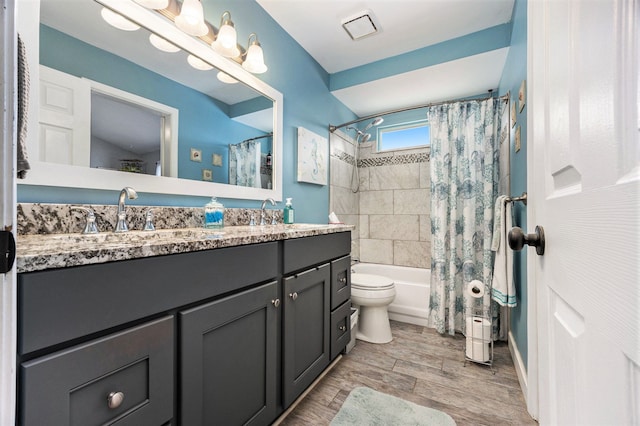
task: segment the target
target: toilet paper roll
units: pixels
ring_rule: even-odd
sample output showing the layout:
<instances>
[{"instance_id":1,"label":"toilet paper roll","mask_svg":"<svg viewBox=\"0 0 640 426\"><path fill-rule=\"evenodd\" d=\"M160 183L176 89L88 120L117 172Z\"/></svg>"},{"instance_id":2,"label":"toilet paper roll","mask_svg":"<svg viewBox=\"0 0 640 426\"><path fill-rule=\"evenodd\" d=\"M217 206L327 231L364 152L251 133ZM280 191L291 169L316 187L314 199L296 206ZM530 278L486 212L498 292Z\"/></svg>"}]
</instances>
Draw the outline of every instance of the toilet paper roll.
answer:
<instances>
[{"instance_id":1,"label":"toilet paper roll","mask_svg":"<svg viewBox=\"0 0 640 426\"><path fill-rule=\"evenodd\" d=\"M467 357L475 361L481 362L485 362L489 361L490 357L490 350L489 343L485 343L481 341L476 341L467 337L466 346L466 351L465 353Z\"/></svg>"},{"instance_id":2,"label":"toilet paper roll","mask_svg":"<svg viewBox=\"0 0 640 426\"><path fill-rule=\"evenodd\" d=\"M475 361L484 362L489 361L490 357L491 327L491 320L476 316L470 316L466 318L466 349L465 353L467 357Z\"/></svg>"},{"instance_id":3,"label":"toilet paper roll","mask_svg":"<svg viewBox=\"0 0 640 426\"><path fill-rule=\"evenodd\" d=\"M485 286L483 282L479 280L474 280L466 284L466 291L469 296L473 298L481 298L484 296L485 292Z\"/></svg>"},{"instance_id":4,"label":"toilet paper roll","mask_svg":"<svg viewBox=\"0 0 640 426\"><path fill-rule=\"evenodd\" d=\"M468 316L466 319L466 334L467 340L472 339L475 341L489 342L491 339L491 321L487 319L477 316Z\"/></svg>"}]
</instances>

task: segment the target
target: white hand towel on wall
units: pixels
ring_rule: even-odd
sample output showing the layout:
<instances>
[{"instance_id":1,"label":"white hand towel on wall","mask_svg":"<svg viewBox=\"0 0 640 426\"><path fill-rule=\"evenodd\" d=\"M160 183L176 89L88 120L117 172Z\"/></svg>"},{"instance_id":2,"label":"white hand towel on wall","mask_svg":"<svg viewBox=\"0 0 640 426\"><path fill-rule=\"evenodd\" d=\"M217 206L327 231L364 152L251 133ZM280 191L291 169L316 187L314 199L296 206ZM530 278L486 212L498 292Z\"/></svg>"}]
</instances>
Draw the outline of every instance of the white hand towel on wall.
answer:
<instances>
[{"instance_id":1,"label":"white hand towel on wall","mask_svg":"<svg viewBox=\"0 0 640 426\"><path fill-rule=\"evenodd\" d=\"M492 283L492 298L497 301L500 305L510 307L515 307L517 303L515 288L513 278L513 253L508 244L507 235L512 226L512 215L511 202L506 202L506 196L499 196L496 201L495 205L494 232L491 249L495 252L494 269Z\"/></svg>"}]
</instances>

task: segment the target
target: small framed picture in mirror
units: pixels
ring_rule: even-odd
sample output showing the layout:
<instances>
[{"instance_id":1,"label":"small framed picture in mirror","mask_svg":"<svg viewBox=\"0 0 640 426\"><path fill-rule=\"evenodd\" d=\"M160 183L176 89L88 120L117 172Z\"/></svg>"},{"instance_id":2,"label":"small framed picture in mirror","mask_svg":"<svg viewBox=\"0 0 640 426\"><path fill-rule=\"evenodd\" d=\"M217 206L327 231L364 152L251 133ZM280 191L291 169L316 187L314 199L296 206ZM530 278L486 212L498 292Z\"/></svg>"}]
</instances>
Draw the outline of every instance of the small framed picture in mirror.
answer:
<instances>
[{"instance_id":1,"label":"small framed picture in mirror","mask_svg":"<svg viewBox=\"0 0 640 426\"><path fill-rule=\"evenodd\" d=\"M205 181L213 181L213 173L211 169L203 169L202 172L202 180Z\"/></svg>"},{"instance_id":2,"label":"small framed picture in mirror","mask_svg":"<svg viewBox=\"0 0 640 426\"><path fill-rule=\"evenodd\" d=\"M191 161L201 162L202 160L202 153L200 149L191 148L190 151L190 157Z\"/></svg>"}]
</instances>

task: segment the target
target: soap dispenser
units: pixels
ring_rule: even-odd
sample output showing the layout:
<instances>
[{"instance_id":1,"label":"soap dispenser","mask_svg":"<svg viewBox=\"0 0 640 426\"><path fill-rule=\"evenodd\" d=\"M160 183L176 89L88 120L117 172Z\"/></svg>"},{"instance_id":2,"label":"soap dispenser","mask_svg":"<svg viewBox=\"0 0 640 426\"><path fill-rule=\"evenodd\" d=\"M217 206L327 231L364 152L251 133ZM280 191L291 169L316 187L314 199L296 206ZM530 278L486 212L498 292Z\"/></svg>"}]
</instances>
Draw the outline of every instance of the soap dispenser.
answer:
<instances>
[{"instance_id":1,"label":"soap dispenser","mask_svg":"<svg viewBox=\"0 0 640 426\"><path fill-rule=\"evenodd\" d=\"M294 210L292 204L292 198L286 198L286 204L284 210L284 215L283 220L285 224L293 224L294 222Z\"/></svg>"},{"instance_id":2,"label":"soap dispenser","mask_svg":"<svg viewBox=\"0 0 640 426\"><path fill-rule=\"evenodd\" d=\"M204 227L213 229L220 228L224 227L224 207L221 203L217 201L215 197L212 197L211 201L204 206Z\"/></svg>"}]
</instances>

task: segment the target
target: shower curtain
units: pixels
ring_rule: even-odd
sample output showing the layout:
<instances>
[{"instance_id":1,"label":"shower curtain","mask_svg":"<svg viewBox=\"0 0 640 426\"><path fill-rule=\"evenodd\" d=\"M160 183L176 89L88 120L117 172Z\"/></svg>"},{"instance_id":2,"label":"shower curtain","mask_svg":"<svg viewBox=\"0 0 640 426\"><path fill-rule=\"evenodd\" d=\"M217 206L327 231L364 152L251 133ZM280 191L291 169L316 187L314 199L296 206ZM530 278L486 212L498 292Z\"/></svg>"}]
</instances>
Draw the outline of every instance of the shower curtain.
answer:
<instances>
[{"instance_id":1,"label":"shower curtain","mask_svg":"<svg viewBox=\"0 0 640 426\"><path fill-rule=\"evenodd\" d=\"M230 150L229 163L229 183L233 185L261 188L260 164L261 162L261 143L258 141L245 141L238 144L228 146Z\"/></svg>"},{"instance_id":2,"label":"shower curtain","mask_svg":"<svg viewBox=\"0 0 640 426\"><path fill-rule=\"evenodd\" d=\"M494 211L494 201L497 196L499 176L498 160L499 156L499 145L498 133L502 119L503 102L496 98L480 101L464 101L431 107L428 114L431 131L430 171L431 177L431 226L432 236L431 287L428 324L441 333L455 334L455 330L465 332L465 308L490 312L490 292L486 291L483 298L471 298L465 294L465 284L473 280L480 280L488 287L491 281L493 258L491 247Z\"/></svg>"}]
</instances>

